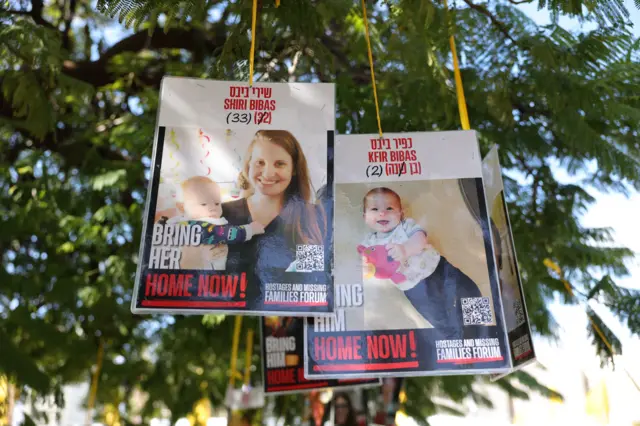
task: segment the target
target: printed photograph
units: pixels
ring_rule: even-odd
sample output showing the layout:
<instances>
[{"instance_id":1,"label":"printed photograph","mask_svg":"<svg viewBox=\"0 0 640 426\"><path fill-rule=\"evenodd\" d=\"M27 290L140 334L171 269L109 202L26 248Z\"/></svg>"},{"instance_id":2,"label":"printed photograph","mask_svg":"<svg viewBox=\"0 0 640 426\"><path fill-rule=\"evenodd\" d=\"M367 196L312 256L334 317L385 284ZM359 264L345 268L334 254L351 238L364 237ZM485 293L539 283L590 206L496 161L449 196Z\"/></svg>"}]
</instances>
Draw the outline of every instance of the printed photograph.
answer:
<instances>
[{"instance_id":1,"label":"printed photograph","mask_svg":"<svg viewBox=\"0 0 640 426\"><path fill-rule=\"evenodd\" d=\"M295 268L296 250L299 245L322 245L328 233L328 227L324 205L315 196L326 183L326 134L305 134L302 142L288 130L259 130L254 133L232 130L207 131L195 128L168 128L165 137L161 177L154 221L163 223L197 223L207 230L208 244L196 248L184 247L180 263L181 269L226 270L240 270L248 268L256 255L258 261L276 262L284 270ZM291 261L283 268L283 261Z\"/></svg>"},{"instance_id":2,"label":"printed photograph","mask_svg":"<svg viewBox=\"0 0 640 426\"><path fill-rule=\"evenodd\" d=\"M344 135L336 140L334 247L335 307L334 318L315 317L307 320L306 337L305 375L310 378L402 377L447 374L453 371L477 371L501 373L509 369L509 349L504 325L480 155L476 135L473 131L445 132L421 132L379 135Z\"/></svg>"},{"instance_id":3,"label":"printed photograph","mask_svg":"<svg viewBox=\"0 0 640 426\"><path fill-rule=\"evenodd\" d=\"M162 127L163 137L160 175L152 224L148 224L148 229L161 230L160 236L152 235L148 268L178 272L195 271L191 295L198 289L196 298L207 303L170 302L185 307L242 307L251 310L279 311L304 307L327 309L331 306L329 250L332 228L329 220L331 205L326 198L328 132L294 133L288 130L208 129L189 127ZM225 305L209 303L211 296L216 300L242 298L241 302L231 301ZM202 279L208 280L203 287Z\"/></svg>"},{"instance_id":4,"label":"printed photograph","mask_svg":"<svg viewBox=\"0 0 640 426\"><path fill-rule=\"evenodd\" d=\"M336 240L336 283L362 282L366 308L361 307L362 324L356 321L346 322L359 330L382 330L428 328L460 330L466 325L495 325L495 320L482 224L482 216L477 200L476 182L481 183L480 179L447 179L443 180L336 184L336 208L335 233L341 237Z\"/></svg>"}]
</instances>

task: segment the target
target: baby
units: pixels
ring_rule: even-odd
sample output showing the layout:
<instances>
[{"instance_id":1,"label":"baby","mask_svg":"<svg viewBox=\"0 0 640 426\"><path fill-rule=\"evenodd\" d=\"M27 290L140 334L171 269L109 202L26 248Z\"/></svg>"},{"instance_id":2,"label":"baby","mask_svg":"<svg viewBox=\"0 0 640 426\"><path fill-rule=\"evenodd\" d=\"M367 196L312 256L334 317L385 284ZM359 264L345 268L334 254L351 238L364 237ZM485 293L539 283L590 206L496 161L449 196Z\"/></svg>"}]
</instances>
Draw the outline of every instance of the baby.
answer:
<instances>
[{"instance_id":1,"label":"baby","mask_svg":"<svg viewBox=\"0 0 640 426\"><path fill-rule=\"evenodd\" d=\"M427 234L413 219L404 217L401 199L395 191L384 187L379 187L368 191L363 200L363 210L365 223L371 230L361 244L366 247L381 245L387 249L389 257L400 264L391 278L397 287L402 290L416 310L436 328L440 329L445 338L460 338L462 331L462 311L460 307L460 298L480 297L481 293L475 283L461 271L451 264L427 242ZM363 262L369 262L366 255ZM359 252L367 252L360 247Z\"/></svg>"},{"instance_id":2,"label":"baby","mask_svg":"<svg viewBox=\"0 0 640 426\"><path fill-rule=\"evenodd\" d=\"M228 225L228 221L222 217L221 194L219 185L207 177L197 176L188 179L182 183L183 197L183 202L176 203L177 208L183 215L168 220L167 224L184 223L201 225L203 230L201 246L195 247L183 247L180 265L182 269L203 269L226 270L226 256L220 257L214 260L210 258L211 245L240 243L248 241L255 235L264 234L264 227L255 221L248 225L236 226Z\"/></svg>"}]
</instances>

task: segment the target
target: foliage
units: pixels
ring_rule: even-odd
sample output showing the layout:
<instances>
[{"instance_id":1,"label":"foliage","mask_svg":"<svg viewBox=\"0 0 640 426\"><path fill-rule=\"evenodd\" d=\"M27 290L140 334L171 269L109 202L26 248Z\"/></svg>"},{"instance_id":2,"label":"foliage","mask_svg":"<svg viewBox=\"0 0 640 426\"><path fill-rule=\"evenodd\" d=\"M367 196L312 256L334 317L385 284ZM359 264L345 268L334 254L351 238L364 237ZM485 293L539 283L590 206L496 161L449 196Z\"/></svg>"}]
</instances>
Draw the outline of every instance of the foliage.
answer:
<instances>
[{"instance_id":1,"label":"foliage","mask_svg":"<svg viewBox=\"0 0 640 426\"><path fill-rule=\"evenodd\" d=\"M129 309L138 248L160 80L164 74L225 79L247 79L251 1L99 0L97 12L87 0L52 2L16 0L0 11L0 187L0 245L3 267L0 271L0 371L41 393L66 383L89 380L101 338L106 348L97 401L105 404L128 403L127 416L151 417L167 406L174 418L190 411L194 402L204 396L219 408L226 384L232 321L226 317L132 316ZM385 132L458 129L459 125L448 41L449 32L455 30L472 128L477 129L483 153L493 144L499 145L502 164L510 171L506 190L529 310L535 332L552 335L556 325L545 304L559 295L569 304L582 299L604 304L633 331L640 332L640 294L614 285L614 278L625 275L629 249L611 246L610 230L581 227L579 218L594 201L587 188L621 192L640 187L638 132L640 125L640 43L630 35L626 12L618 1L540 0L539 7L599 24L595 30L581 34L569 33L555 24L540 28L513 5L521 0L487 4L466 0L453 5L451 25L440 1L390 0L368 5L382 122ZM266 81L336 81L338 132L377 132L360 2L337 0L284 0L278 9L272 1L260 0L257 32L256 79ZM470 397L480 404L491 404L476 388L479 377L408 379L411 398L405 404L406 412L420 419ZM553 393L522 372L498 382L503 389L521 398L532 392ZM297 396L278 398L273 413L291 420L302 412L304 400ZM571 185L558 182L551 167L555 160L584 180ZM549 258L560 264L576 295L569 295L558 276L543 264ZM603 360L611 355L597 332L590 333ZM142 389L149 398L135 414L133 396ZM619 348L619 343L593 311L588 313ZM115 29L119 31L116 42L105 37ZM435 397L448 399L452 404L436 404Z\"/></svg>"}]
</instances>

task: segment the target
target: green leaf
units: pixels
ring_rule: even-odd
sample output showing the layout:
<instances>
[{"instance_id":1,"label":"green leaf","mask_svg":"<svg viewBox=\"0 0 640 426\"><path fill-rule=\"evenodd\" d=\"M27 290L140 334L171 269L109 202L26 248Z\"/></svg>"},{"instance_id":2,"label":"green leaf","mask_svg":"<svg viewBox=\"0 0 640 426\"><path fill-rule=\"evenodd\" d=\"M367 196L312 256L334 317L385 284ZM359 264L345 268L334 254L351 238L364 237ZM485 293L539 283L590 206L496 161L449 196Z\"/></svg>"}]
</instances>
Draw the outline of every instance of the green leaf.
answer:
<instances>
[{"instance_id":1,"label":"green leaf","mask_svg":"<svg viewBox=\"0 0 640 426\"><path fill-rule=\"evenodd\" d=\"M614 358L613 356L617 354L622 354L622 345L620 341L617 337L594 311L589 306L587 309L587 315L589 319L589 323L587 327L589 335L596 348L601 360L601 365L612 364L610 365L615 365Z\"/></svg>"},{"instance_id":2,"label":"green leaf","mask_svg":"<svg viewBox=\"0 0 640 426\"><path fill-rule=\"evenodd\" d=\"M57 249L58 253L71 253L75 251L75 247L73 243L69 241L68 241L64 243Z\"/></svg>"},{"instance_id":3,"label":"green leaf","mask_svg":"<svg viewBox=\"0 0 640 426\"><path fill-rule=\"evenodd\" d=\"M611 278L607 275L602 278L589 292L587 296L588 300L592 298L600 293L603 293L609 296L614 296L617 291L617 287Z\"/></svg>"},{"instance_id":4,"label":"green leaf","mask_svg":"<svg viewBox=\"0 0 640 426\"><path fill-rule=\"evenodd\" d=\"M16 377L20 384L31 387L36 391L44 394L51 389L51 380L40 368L28 354L22 351L15 345L10 337L0 328L0 347L3 349L0 352L0 371L10 376Z\"/></svg>"},{"instance_id":5,"label":"green leaf","mask_svg":"<svg viewBox=\"0 0 640 426\"><path fill-rule=\"evenodd\" d=\"M92 184L93 189L97 190L101 190L107 187L113 186L120 180L126 177L126 169L120 169L118 170L113 170L94 177L92 180Z\"/></svg>"},{"instance_id":6,"label":"green leaf","mask_svg":"<svg viewBox=\"0 0 640 426\"><path fill-rule=\"evenodd\" d=\"M24 426L37 426L37 424L28 413L23 413L24 419L21 425Z\"/></svg>"},{"instance_id":7,"label":"green leaf","mask_svg":"<svg viewBox=\"0 0 640 426\"><path fill-rule=\"evenodd\" d=\"M551 389L538 381L534 376L523 370L519 370L511 374L510 377L511 380L515 379L522 385L529 389L538 392L542 395L550 399L554 399L564 401L563 395Z\"/></svg>"}]
</instances>

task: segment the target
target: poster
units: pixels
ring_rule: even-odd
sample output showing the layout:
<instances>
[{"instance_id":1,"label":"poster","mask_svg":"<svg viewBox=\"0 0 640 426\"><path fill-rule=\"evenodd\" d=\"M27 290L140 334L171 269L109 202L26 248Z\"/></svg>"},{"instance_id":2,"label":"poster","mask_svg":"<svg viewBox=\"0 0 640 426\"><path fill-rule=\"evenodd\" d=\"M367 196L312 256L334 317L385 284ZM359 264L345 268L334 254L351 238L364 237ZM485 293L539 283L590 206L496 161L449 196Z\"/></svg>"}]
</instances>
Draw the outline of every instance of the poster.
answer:
<instances>
[{"instance_id":1,"label":"poster","mask_svg":"<svg viewBox=\"0 0 640 426\"><path fill-rule=\"evenodd\" d=\"M452 374L488 374L507 371L511 364L504 323L483 184L481 160L475 133L471 131L387 134L382 139L375 135L347 135L337 137L335 148L335 201L334 238L335 311L332 316L308 318L306 324L305 378L310 379L360 377L395 377Z\"/></svg>"},{"instance_id":2,"label":"poster","mask_svg":"<svg viewBox=\"0 0 640 426\"><path fill-rule=\"evenodd\" d=\"M247 83L170 77L164 77L162 84L150 179L132 308L133 313L205 313L214 311L241 314L325 314L333 311L333 286L331 278L330 246L332 237L331 214L332 204L325 200L326 188L332 185L332 157L335 93L333 84L283 83L255 83L251 88Z\"/></svg>"},{"instance_id":3,"label":"poster","mask_svg":"<svg viewBox=\"0 0 640 426\"><path fill-rule=\"evenodd\" d=\"M307 380L304 376L304 318L298 317L264 317L261 319L262 337L263 381L265 394L281 394L302 392L330 388L347 388L380 386L381 382L379 378L372 378L360 380L356 379L330 380Z\"/></svg>"},{"instance_id":4,"label":"poster","mask_svg":"<svg viewBox=\"0 0 640 426\"><path fill-rule=\"evenodd\" d=\"M504 193L504 187L497 149L495 145L485 157L482 164L486 195L492 226L492 232L504 313L512 359L513 368L517 370L532 362L536 359L519 269L517 259L511 226ZM496 375L494 379L504 376Z\"/></svg>"}]
</instances>

